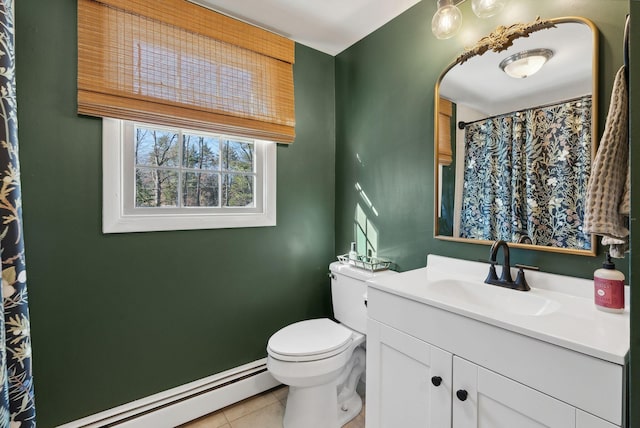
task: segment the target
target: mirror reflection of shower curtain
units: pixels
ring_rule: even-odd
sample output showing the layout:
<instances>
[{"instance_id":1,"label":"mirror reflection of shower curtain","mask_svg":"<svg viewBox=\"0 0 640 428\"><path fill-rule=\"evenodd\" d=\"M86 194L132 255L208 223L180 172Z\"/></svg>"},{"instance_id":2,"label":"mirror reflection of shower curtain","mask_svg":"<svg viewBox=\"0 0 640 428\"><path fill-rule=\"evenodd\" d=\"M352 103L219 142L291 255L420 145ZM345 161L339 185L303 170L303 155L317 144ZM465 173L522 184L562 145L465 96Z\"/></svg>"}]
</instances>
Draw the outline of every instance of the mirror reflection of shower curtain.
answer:
<instances>
[{"instance_id":1,"label":"mirror reflection of shower curtain","mask_svg":"<svg viewBox=\"0 0 640 428\"><path fill-rule=\"evenodd\" d=\"M591 96L551 105L507 114L467 124L465 134L464 180L460 225L460 237L489 240L501 239L510 242L518 242L528 237L536 245L583 249L591 249L590 235L582 230L585 196L591 165Z\"/></svg>"}]
</instances>

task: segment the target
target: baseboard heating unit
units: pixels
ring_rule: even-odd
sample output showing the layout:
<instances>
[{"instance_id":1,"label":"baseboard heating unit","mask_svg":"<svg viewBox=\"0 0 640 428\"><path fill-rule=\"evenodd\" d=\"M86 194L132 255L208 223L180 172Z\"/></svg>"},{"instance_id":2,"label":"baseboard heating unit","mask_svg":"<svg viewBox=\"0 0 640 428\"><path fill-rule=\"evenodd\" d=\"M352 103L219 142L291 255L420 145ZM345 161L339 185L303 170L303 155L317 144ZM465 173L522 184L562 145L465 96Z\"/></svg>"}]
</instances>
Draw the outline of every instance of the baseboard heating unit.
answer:
<instances>
[{"instance_id":1,"label":"baseboard heating unit","mask_svg":"<svg viewBox=\"0 0 640 428\"><path fill-rule=\"evenodd\" d=\"M278 386L279 384L266 369L266 358L248 364L141 399L60 426L59 428L104 428L108 427L127 428L171 428L216 411L237 402Z\"/></svg>"}]
</instances>

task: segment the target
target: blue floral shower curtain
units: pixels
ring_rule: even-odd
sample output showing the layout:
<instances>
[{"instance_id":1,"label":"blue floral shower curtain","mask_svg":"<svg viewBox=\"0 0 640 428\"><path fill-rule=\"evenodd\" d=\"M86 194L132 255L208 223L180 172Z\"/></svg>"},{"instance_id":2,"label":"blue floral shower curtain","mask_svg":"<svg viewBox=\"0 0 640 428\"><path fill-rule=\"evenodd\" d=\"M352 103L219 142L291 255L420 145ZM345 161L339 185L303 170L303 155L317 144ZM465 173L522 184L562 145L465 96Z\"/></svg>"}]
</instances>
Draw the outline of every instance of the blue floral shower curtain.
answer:
<instances>
[{"instance_id":1,"label":"blue floral shower curtain","mask_svg":"<svg viewBox=\"0 0 640 428\"><path fill-rule=\"evenodd\" d=\"M583 232L584 203L591 164L591 97L588 96L554 105L531 109L487 119L467 125L465 135L464 185L460 232L461 237L512 242L528 239L534 244L579 249L591 249L590 234Z\"/></svg>"},{"instance_id":2,"label":"blue floral shower curtain","mask_svg":"<svg viewBox=\"0 0 640 428\"><path fill-rule=\"evenodd\" d=\"M22 227L21 192L17 134L17 114L15 89L14 12L14 0L2 0L0 11L0 117L0 217L0 249L2 268L2 280L3 316L0 320L2 324L0 342L0 427L34 427L36 423L35 416L34 393L32 378L30 328L28 311L24 245Z\"/></svg>"}]
</instances>

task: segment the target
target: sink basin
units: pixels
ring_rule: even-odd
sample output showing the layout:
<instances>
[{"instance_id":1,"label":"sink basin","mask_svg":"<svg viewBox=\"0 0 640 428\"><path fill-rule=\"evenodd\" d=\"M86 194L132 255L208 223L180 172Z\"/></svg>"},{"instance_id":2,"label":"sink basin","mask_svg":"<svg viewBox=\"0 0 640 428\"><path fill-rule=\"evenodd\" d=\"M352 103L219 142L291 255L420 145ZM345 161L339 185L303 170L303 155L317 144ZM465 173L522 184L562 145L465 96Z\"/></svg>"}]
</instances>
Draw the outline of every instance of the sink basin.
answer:
<instances>
[{"instance_id":1,"label":"sink basin","mask_svg":"<svg viewBox=\"0 0 640 428\"><path fill-rule=\"evenodd\" d=\"M558 310L561 305L556 301L532 293L509 289L480 282L476 283L453 279L442 279L428 282L428 286L430 292L442 297L442 301L447 301L465 307L482 307L497 311L526 316L541 316L550 314Z\"/></svg>"}]
</instances>

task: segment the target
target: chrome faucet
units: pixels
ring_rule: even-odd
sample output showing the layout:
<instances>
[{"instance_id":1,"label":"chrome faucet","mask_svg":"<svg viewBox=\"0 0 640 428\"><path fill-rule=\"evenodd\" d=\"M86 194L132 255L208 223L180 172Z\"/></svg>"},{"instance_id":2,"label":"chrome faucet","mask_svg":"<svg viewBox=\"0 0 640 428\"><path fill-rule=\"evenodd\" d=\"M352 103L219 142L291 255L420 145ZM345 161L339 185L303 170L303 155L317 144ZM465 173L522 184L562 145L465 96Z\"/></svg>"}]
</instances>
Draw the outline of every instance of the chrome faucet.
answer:
<instances>
[{"instance_id":1,"label":"chrome faucet","mask_svg":"<svg viewBox=\"0 0 640 428\"><path fill-rule=\"evenodd\" d=\"M484 282L488 284L496 285L522 291L528 291L530 288L526 281L523 270L524 266L516 265L516 267L519 267L519 271L515 281L512 278L510 268L510 262L509 247L506 241L498 240L492 245L490 252L490 259L489 263L491 264L488 275ZM501 276L498 279L495 266L497 263L497 254L500 248L503 248L503 262Z\"/></svg>"}]
</instances>

